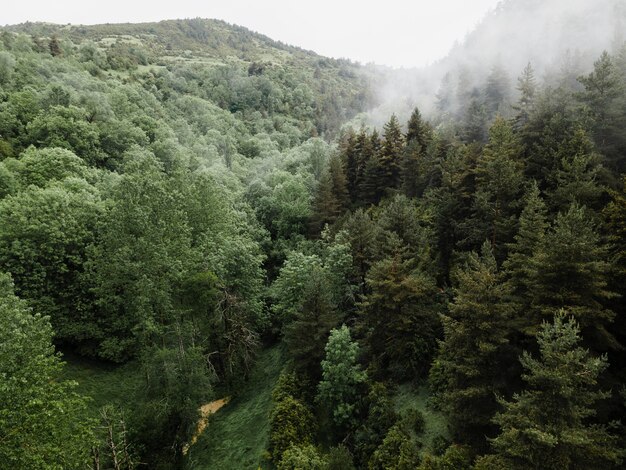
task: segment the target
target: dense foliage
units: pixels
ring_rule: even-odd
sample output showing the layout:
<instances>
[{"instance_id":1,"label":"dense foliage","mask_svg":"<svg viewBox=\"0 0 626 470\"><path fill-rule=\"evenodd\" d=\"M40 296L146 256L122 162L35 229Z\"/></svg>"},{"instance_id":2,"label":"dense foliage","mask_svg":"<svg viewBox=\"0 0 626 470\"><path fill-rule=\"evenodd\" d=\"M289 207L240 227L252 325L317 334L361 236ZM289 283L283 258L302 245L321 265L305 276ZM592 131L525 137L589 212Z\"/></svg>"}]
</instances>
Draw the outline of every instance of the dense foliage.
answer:
<instances>
[{"instance_id":1,"label":"dense foliage","mask_svg":"<svg viewBox=\"0 0 626 470\"><path fill-rule=\"evenodd\" d=\"M602 54L589 72L540 82L529 63L515 86L496 65L484 83L471 90L444 81L436 111L426 117L416 108L406 124L393 114L381 129L346 124L372 103L369 84L375 71L343 60L330 60L224 23L197 19L149 24L82 27L29 24L4 28L0 31L0 272L0 458L17 468L136 468L199 468L198 454L187 450L198 438L200 406L229 395L234 407L261 349L279 344L286 359L274 388L263 427L267 451L258 464L281 469L382 469L619 468L624 462L626 327L623 319L626 266L626 153L626 44ZM62 363L54 347L93 362L134 365L138 383L121 408L106 407L90 415L89 403L61 378Z\"/></svg>"}]
</instances>

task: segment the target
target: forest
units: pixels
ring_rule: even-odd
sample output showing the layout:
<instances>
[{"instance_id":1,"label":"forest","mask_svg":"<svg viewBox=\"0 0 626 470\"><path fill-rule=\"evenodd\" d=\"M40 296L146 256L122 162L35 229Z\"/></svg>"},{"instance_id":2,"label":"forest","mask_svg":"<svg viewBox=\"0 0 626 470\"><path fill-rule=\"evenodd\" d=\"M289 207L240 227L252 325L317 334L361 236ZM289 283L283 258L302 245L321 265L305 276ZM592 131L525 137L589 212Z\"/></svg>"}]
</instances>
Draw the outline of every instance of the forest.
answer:
<instances>
[{"instance_id":1,"label":"forest","mask_svg":"<svg viewBox=\"0 0 626 470\"><path fill-rule=\"evenodd\" d=\"M31 23L0 28L0 469L112 469L445 470L620 469L626 460L626 291L626 43L622 38L589 59L567 54L548 75L530 63L514 74L498 63L484 64L484 76L470 80L461 68L444 75L426 112L413 102L409 116L390 112L379 127L368 112L385 108L376 90L390 72L342 59L329 59L217 20L190 19L140 24L78 26ZM219 402L210 417L202 410Z\"/></svg>"}]
</instances>

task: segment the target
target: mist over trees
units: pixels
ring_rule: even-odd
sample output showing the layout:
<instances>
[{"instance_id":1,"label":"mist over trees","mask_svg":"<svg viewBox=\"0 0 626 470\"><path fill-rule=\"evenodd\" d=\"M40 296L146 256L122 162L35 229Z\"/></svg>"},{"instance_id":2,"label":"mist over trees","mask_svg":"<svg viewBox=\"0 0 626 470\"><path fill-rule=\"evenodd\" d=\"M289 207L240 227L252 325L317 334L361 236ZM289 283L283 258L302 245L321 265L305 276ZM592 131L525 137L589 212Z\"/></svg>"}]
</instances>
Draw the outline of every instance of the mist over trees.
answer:
<instances>
[{"instance_id":1,"label":"mist over trees","mask_svg":"<svg viewBox=\"0 0 626 470\"><path fill-rule=\"evenodd\" d=\"M67 26L31 23L0 29L0 457L13 468L78 468L479 469L618 469L624 465L626 326L623 319L626 248L626 43L617 34L624 11L616 1L545 2L510 0L501 3L451 55L428 70L434 82L418 82L420 97L399 86L405 103L382 102L376 91L392 72L316 55L223 22L197 19L133 25ZM483 46L504 31L512 33L504 42Z\"/></svg>"}]
</instances>

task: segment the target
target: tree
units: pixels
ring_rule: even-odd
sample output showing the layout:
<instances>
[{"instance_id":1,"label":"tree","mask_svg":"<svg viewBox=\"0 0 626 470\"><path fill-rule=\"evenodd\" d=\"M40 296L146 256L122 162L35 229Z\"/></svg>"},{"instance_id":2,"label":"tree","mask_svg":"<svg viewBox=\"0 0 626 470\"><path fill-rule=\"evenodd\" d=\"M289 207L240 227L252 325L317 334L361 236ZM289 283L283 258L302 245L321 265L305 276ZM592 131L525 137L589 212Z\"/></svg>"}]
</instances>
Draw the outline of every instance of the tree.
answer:
<instances>
[{"instance_id":1,"label":"tree","mask_svg":"<svg viewBox=\"0 0 626 470\"><path fill-rule=\"evenodd\" d=\"M513 243L508 244L509 255L503 264L503 269L510 287L512 296L515 300L520 313L516 316L517 328L527 335L534 335L535 322L529 312L531 300L529 294L532 288L533 258L536 251L542 243L548 226L545 204L541 196L540 191L535 181L533 181L525 196L525 206L519 218L519 228Z\"/></svg>"},{"instance_id":2,"label":"tree","mask_svg":"<svg viewBox=\"0 0 626 470\"><path fill-rule=\"evenodd\" d=\"M473 219L469 222L475 234L473 240L480 243L485 239L489 239L498 261L503 260L505 252L505 244L512 239L515 232L519 205L519 198L523 189L524 178L520 143L510 124L502 118L498 117L491 128L488 142L478 159L475 171L476 179L476 186L473 203Z\"/></svg>"},{"instance_id":3,"label":"tree","mask_svg":"<svg viewBox=\"0 0 626 470\"><path fill-rule=\"evenodd\" d=\"M544 468L561 469L616 468L622 462L623 452L617 448L617 438L611 434L606 426L593 422L595 404L610 395L597 390L598 377L608 366L606 356L595 357L580 346L580 331L576 322L562 313L555 316L553 324L544 323L537 337L540 356L535 358L525 351L520 360L526 372L523 376L528 388L513 396L513 401L499 400L504 409L495 416L494 421L501 429L500 434L491 441L492 448L503 458L507 468L524 470Z\"/></svg>"},{"instance_id":4,"label":"tree","mask_svg":"<svg viewBox=\"0 0 626 470\"><path fill-rule=\"evenodd\" d=\"M541 324L541 319L552 317L561 309L565 309L578 320L581 326L585 340L599 348L616 347L615 340L608 328L616 314L604 306L615 294L607 289L607 276L610 271L610 264L607 260L607 248L601 239L585 208L574 204L565 212L558 214L552 228L541 240L530 262L529 280L530 284L531 311L534 315L535 333Z\"/></svg>"},{"instance_id":5,"label":"tree","mask_svg":"<svg viewBox=\"0 0 626 470\"><path fill-rule=\"evenodd\" d=\"M382 443L374 452L368 463L369 470L412 470L418 467L419 461L419 457L416 446L407 433L402 430L400 426L393 426L387 433Z\"/></svg>"},{"instance_id":6,"label":"tree","mask_svg":"<svg viewBox=\"0 0 626 470\"><path fill-rule=\"evenodd\" d=\"M415 266L414 258L405 258L399 251L389 257L373 264L366 279L371 291L362 304L362 316L361 323L365 336L366 351L371 360L371 366L378 375L390 375L399 380L415 379L425 372L435 350L439 327L437 304L437 289L433 278Z\"/></svg>"},{"instance_id":7,"label":"tree","mask_svg":"<svg viewBox=\"0 0 626 470\"><path fill-rule=\"evenodd\" d=\"M58 379L63 365L52 344L53 332L47 317L32 313L25 302L14 295L12 280L9 275L2 273L0 278L0 458L5 468L43 468L47 469L82 468L88 464L90 447L95 443L91 428L92 423L86 419L86 399L75 392L76 383Z\"/></svg>"},{"instance_id":8,"label":"tree","mask_svg":"<svg viewBox=\"0 0 626 470\"><path fill-rule=\"evenodd\" d=\"M88 353L102 333L93 315L94 299L90 290L92 286L87 276L89 262L87 253L96 240L96 225L104 209L99 191L82 179L69 178L62 181L50 183L47 187L30 186L23 191L0 201L0 265L13 276L18 294L31 302L36 310L48 314L57 334L57 340L69 342ZM41 182L40 177L35 173L45 165L32 164L29 171L21 172L25 181L29 178L32 183ZM41 153L60 164L60 160L52 159L58 153L50 151ZM64 172L59 166L53 173ZM54 177L49 173L45 177ZM29 157L34 153L27 152Z\"/></svg>"},{"instance_id":9,"label":"tree","mask_svg":"<svg viewBox=\"0 0 626 470\"><path fill-rule=\"evenodd\" d=\"M485 242L480 257L474 253L470 254L466 265L458 274L458 287L454 288L455 298L449 308L449 313L443 316L444 337L431 372L431 381L436 386L437 402L447 414L455 437L462 443L467 443L479 448L485 444L483 436L493 434L494 429L490 421L497 408L495 393L501 393L507 388L507 371L510 363L509 337L511 332L510 321L513 311L512 306L507 302L508 288L502 281L490 246Z\"/></svg>"},{"instance_id":10,"label":"tree","mask_svg":"<svg viewBox=\"0 0 626 470\"><path fill-rule=\"evenodd\" d=\"M381 179L378 183L384 192L400 188L401 182L401 172L402 156L404 149L404 138L397 118L394 114L384 126L383 141L380 155Z\"/></svg>"},{"instance_id":11,"label":"tree","mask_svg":"<svg viewBox=\"0 0 626 470\"><path fill-rule=\"evenodd\" d=\"M294 365L299 372L315 381L319 380L321 373L320 365L324 355L324 347L331 329L335 327L340 319L332 299L332 291L323 270L318 268L312 271L308 280L308 285L304 288L302 307L291 322L284 327L284 341L294 361Z\"/></svg>"},{"instance_id":12,"label":"tree","mask_svg":"<svg viewBox=\"0 0 626 470\"><path fill-rule=\"evenodd\" d=\"M293 445L286 450L277 466L278 470L326 470L326 462L314 446L309 444L310 445Z\"/></svg>"},{"instance_id":13,"label":"tree","mask_svg":"<svg viewBox=\"0 0 626 470\"><path fill-rule=\"evenodd\" d=\"M313 204L313 215L311 221L311 228L315 234L319 233L323 228L325 224L332 224L340 217L349 206L349 199L345 174L342 163L338 156L335 155L330 158L327 168L323 173L317 189Z\"/></svg>"},{"instance_id":14,"label":"tree","mask_svg":"<svg viewBox=\"0 0 626 470\"><path fill-rule=\"evenodd\" d=\"M527 124L531 116L534 111L537 88L534 72L534 70L530 62L529 62L518 79L518 84L517 89L519 93L517 104L512 106L516 113L514 117L514 127L519 130Z\"/></svg>"},{"instance_id":15,"label":"tree","mask_svg":"<svg viewBox=\"0 0 626 470\"><path fill-rule=\"evenodd\" d=\"M287 450L293 446L305 446L311 444L313 435L315 421L313 416L309 409L300 401L290 396L286 396L276 404L270 415L270 451L272 461L278 464L282 459Z\"/></svg>"},{"instance_id":16,"label":"tree","mask_svg":"<svg viewBox=\"0 0 626 470\"><path fill-rule=\"evenodd\" d=\"M351 429L355 424L356 403L359 395L359 387L367 378L366 374L360 370L357 360L359 351L358 344L352 341L350 331L344 324L341 328L332 330L325 348L326 356L322 363L322 380L318 386L317 401L324 407L330 410L334 424L340 429Z\"/></svg>"},{"instance_id":17,"label":"tree","mask_svg":"<svg viewBox=\"0 0 626 470\"><path fill-rule=\"evenodd\" d=\"M425 163L426 153L433 138L431 127L422 118L419 109L415 108L412 113L407 126L408 128L405 136L406 144L403 156L402 167L402 180L405 193L407 197L414 197L418 196L423 187L422 181L426 179L427 168Z\"/></svg>"},{"instance_id":18,"label":"tree","mask_svg":"<svg viewBox=\"0 0 626 470\"><path fill-rule=\"evenodd\" d=\"M563 210L573 203L577 203L592 208L596 208L600 205L605 189L601 181L603 170L600 155L594 151L593 145L586 132L581 128L577 128L570 139L565 139L557 149L556 158L560 160L554 173L550 175L553 189L549 194L549 201L555 211Z\"/></svg>"},{"instance_id":19,"label":"tree","mask_svg":"<svg viewBox=\"0 0 626 470\"><path fill-rule=\"evenodd\" d=\"M487 81L485 87L485 103L487 115L489 117L495 116L497 114L507 114L510 97L510 81L508 75L503 67L496 63L492 68L487 78Z\"/></svg>"},{"instance_id":20,"label":"tree","mask_svg":"<svg viewBox=\"0 0 626 470\"><path fill-rule=\"evenodd\" d=\"M600 151L607 156L610 163L617 171L623 171L624 165L620 160L620 151L625 148L626 140L623 136L623 127L626 122L626 114L623 110L623 100L618 99L624 96L624 84L621 80L612 58L605 50L600 57L594 64L594 70L588 75L577 78L585 86L585 91L577 95L586 106L593 120L594 136Z\"/></svg>"}]
</instances>

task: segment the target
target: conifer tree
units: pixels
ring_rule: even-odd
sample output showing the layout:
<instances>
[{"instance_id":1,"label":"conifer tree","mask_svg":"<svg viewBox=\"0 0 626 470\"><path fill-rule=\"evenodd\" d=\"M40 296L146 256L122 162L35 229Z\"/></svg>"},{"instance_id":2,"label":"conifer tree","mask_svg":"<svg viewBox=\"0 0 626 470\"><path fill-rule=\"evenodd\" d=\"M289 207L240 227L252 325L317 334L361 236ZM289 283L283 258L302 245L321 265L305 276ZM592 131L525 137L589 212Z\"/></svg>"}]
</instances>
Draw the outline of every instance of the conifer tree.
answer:
<instances>
[{"instance_id":1,"label":"conifer tree","mask_svg":"<svg viewBox=\"0 0 626 470\"><path fill-rule=\"evenodd\" d=\"M431 381L437 390L437 402L448 416L455 438L461 443L467 443L479 448L485 444L484 435L493 435L494 429L490 421L497 408L495 393L502 393L507 384L507 372L510 356L508 341L511 332L510 321L513 309L507 301L508 287L502 281L490 245L485 241L481 255L471 254L464 269L458 273L458 285L455 289L455 298L447 314L443 316L444 339L441 343L438 355L431 370Z\"/></svg>"},{"instance_id":2,"label":"conifer tree","mask_svg":"<svg viewBox=\"0 0 626 470\"><path fill-rule=\"evenodd\" d=\"M436 285L433 278L415 267L415 259L406 257L398 251L389 257L375 263L367 275L367 283L371 291L362 305L363 311L362 326L365 330L367 351L371 357L371 366L379 375L388 373L396 379L411 379L422 375L427 369L434 351L439 328L439 323L436 300L437 294Z\"/></svg>"},{"instance_id":3,"label":"conifer tree","mask_svg":"<svg viewBox=\"0 0 626 470\"><path fill-rule=\"evenodd\" d=\"M532 267L535 252L543 241L548 225L546 218L546 208L538 187L537 183L533 181L525 196L525 206L519 219L519 228L513 243L508 244L509 255L502 265L507 277L507 281L511 289L511 293L519 309L520 313L517 319L518 329L529 335L532 335L534 322L528 314L530 305L531 277L533 272Z\"/></svg>"},{"instance_id":4,"label":"conifer tree","mask_svg":"<svg viewBox=\"0 0 626 470\"><path fill-rule=\"evenodd\" d=\"M517 89L520 94L517 104L512 106L516 113L514 117L514 125L516 129L520 129L524 127L529 120L531 115L534 111L537 87L534 70L530 62L529 62L518 79L518 84Z\"/></svg>"},{"instance_id":5,"label":"conifer tree","mask_svg":"<svg viewBox=\"0 0 626 470\"><path fill-rule=\"evenodd\" d=\"M626 114L621 106L624 104L618 100L626 91L611 56L605 51L594 64L594 70L586 76L577 78L585 86L585 91L579 95L582 102L586 105L593 120L595 140L601 152L608 156L610 163L619 171L623 171L625 167L624 163L619 163L618 158L621 156L619 150L623 150L626 140L623 136L623 127L626 123Z\"/></svg>"},{"instance_id":6,"label":"conifer tree","mask_svg":"<svg viewBox=\"0 0 626 470\"><path fill-rule=\"evenodd\" d=\"M497 63L492 68L488 76L484 92L487 115L489 119L499 114L508 115L510 106L510 79L504 68Z\"/></svg>"},{"instance_id":7,"label":"conifer tree","mask_svg":"<svg viewBox=\"0 0 626 470\"><path fill-rule=\"evenodd\" d=\"M380 156L380 171L378 184L384 193L399 188L401 181L401 174L402 156L404 149L404 138L397 117L393 114L389 121L384 127L383 141Z\"/></svg>"},{"instance_id":8,"label":"conifer tree","mask_svg":"<svg viewBox=\"0 0 626 470\"><path fill-rule=\"evenodd\" d=\"M618 449L616 438L610 434L606 426L593 423L594 407L599 400L607 398L610 394L598 391L597 384L599 376L608 366L606 356L595 357L580 346L580 331L575 321L559 313L552 324L544 323L537 337L540 357L536 358L525 351L520 360L526 372L523 377L528 387L509 401L500 400L504 410L495 416L494 421L502 431L491 443L505 468L513 470L542 469L548 468L558 470L602 468L606 469L617 468L624 453Z\"/></svg>"},{"instance_id":9,"label":"conifer tree","mask_svg":"<svg viewBox=\"0 0 626 470\"><path fill-rule=\"evenodd\" d=\"M555 211L563 210L573 203L577 203L592 208L597 208L601 202L601 196L606 192L601 182L602 167L600 163L601 157L594 151L593 144L584 129L578 128L570 139L565 139L558 147L556 157L560 162L551 177L553 190L550 195L550 203Z\"/></svg>"},{"instance_id":10,"label":"conifer tree","mask_svg":"<svg viewBox=\"0 0 626 470\"><path fill-rule=\"evenodd\" d=\"M379 135L377 131L373 131L370 137L364 141L362 156L361 171L362 175L359 181L359 194L358 201L360 206L375 204L381 200L385 193L385 187L381 179L383 170L382 168L381 153L382 144Z\"/></svg>"},{"instance_id":11,"label":"conifer tree","mask_svg":"<svg viewBox=\"0 0 626 470\"><path fill-rule=\"evenodd\" d=\"M323 228L325 224L332 224L347 210L349 202L345 173L341 160L338 156L333 155L330 159L327 167L322 175L318 186L313 205L313 212L311 220L311 229L314 234L318 234Z\"/></svg>"},{"instance_id":12,"label":"conifer tree","mask_svg":"<svg viewBox=\"0 0 626 470\"><path fill-rule=\"evenodd\" d=\"M408 129L406 135L406 146L404 152L402 164L402 180L405 194L409 197L415 197L419 195L421 185L420 180L424 179L426 170L424 162L426 153L429 145L432 140L432 130L428 124L422 120L419 109L415 108L408 122Z\"/></svg>"},{"instance_id":13,"label":"conifer tree","mask_svg":"<svg viewBox=\"0 0 626 470\"><path fill-rule=\"evenodd\" d=\"M314 381L318 381L321 375L320 364L324 356L324 347L331 329L335 327L339 321L339 316L335 310L332 300L332 290L329 285L325 274L322 269L314 269L310 276L309 283L305 288L303 305L301 310L293 321L285 327L284 338L288 350L293 359L296 370Z\"/></svg>"},{"instance_id":14,"label":"conifer tree","mask_svg":"<svg viewBox=\"0 0 626 470\"><path fill-rule=\"evenodd\" d=\"M605 304L616 295L607 288L607 277L610 272L610 265L607 259L607 246L602 242L598 233L585 208L574 204L565 212L559 214L552 227L541 240L529 265L529 275L531 307L534 316L535 333L541 323L541 319L550 318L561 309L566 309L581 324L584 339L590 344L603 349L607 347L616 347L615 341L608 329L615 315Z\"/></svg>"},{"instance_id":15,"label":"conifer tree","mask_svg":"<svg viewBox=\"0 0 626 470\"><path fill-rule=\"evenodd\" d=\"M474 233L474 240L480 241L489 238L498 261L503 259L505 243L511 241L516 228L516 221L519 210L519 199L523 188L524 178L520 143L510 124L501 117L497 117L491 129L489 140L478 159L475 171L476 179L476 189L474 195L472 229Z\"/></svg>"}]
</instances>

